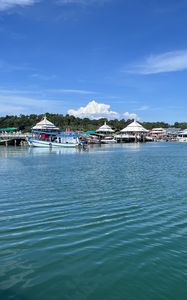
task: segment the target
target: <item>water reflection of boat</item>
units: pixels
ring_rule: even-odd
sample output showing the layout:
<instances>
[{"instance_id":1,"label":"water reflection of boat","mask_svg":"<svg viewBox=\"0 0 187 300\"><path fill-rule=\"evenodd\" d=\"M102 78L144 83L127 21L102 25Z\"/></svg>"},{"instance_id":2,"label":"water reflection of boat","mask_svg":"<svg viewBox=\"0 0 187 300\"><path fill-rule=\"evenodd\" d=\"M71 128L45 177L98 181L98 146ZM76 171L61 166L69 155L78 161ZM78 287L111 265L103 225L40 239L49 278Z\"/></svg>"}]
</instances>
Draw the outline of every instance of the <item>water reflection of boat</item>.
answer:
<instances>
[{"instance_id":1,"label":"water reflection of boat","mask_svg":"<svg viewBox=\"0 0 187 300\"><path fill-rule=\"evenodd\" d=\"M74 133L66 133L60 132L59 128L54 125L54 124L47 120L46 116L45 116L42 121L41 121L35 125L32 129L32 135L28 137L28 142L29 146L33 147L52 148L60 147L71 148L77 147L79 145L79 141L78 136Z\"/></svg>"},{"instance_id":2,"label":"water reflection of boat","mask_svg":"<svg viewBox=\"0 0 187 300\"><path fill-rule=\"evenodd\" d=\"M34 156L41 155L49 155L53 154L56 155L70 154L74 154L79 152L79 148L71 147L68 148L64 147L60 148L56 147L57 148L34 147L29 147L28 150L29 154Z\"/></svg>"}]
</instances>

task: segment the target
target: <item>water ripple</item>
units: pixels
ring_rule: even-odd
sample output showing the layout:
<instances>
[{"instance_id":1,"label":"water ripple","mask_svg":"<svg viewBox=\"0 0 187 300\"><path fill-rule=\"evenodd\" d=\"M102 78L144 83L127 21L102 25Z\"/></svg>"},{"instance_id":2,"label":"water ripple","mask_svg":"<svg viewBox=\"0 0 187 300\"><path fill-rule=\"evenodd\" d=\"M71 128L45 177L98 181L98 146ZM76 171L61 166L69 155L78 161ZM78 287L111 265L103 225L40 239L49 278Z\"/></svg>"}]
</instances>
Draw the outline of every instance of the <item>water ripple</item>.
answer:
<instances>
[{"instance_id":1,"label":"water ripple","mask_svg":"<svg viewBox=\"0 0 187 300\"><path fill-rule=\"evenodd\" d=\"M87 152L58 152L41 151L16 148L0 149L0 187L1 191L0 204L0 255L1 259L0 280L0 299L36 299L57 300L63 299L90 300L101 299L158 300L169 300L186 300L187 262L187 229L186 212L187 150L186 145L168 143L161 145L152 143L145 145L118 145L102 147L93 147Z\"/></svg>"}]
</instances>

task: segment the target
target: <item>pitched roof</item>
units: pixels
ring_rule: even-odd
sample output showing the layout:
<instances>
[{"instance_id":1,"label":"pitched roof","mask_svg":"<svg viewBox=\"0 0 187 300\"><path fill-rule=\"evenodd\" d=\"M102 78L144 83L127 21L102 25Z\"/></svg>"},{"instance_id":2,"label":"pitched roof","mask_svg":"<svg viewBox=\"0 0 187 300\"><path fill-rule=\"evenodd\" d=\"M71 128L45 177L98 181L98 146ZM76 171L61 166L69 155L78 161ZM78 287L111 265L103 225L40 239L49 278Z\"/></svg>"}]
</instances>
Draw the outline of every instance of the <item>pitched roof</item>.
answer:
<instances>
[{"instance_id":1,"label":"pitched roof","mask_svg":"<svg viewBox=\"0 0 187 300\"><path fill-rule=\"evenodd\" d=\"M53 123L48 120L47 119L45 115L44 118L33 127L32 129L37 130L45 130L43 129L52 130L58 130L60 129L53 124Z\"/></svg>"},{"instance_id":2,"label":"pitched roof","mask_svg":"<svg viewBox=\"0 0 187 300\"><path fill-rule=\"evenodd\" d=\"M143 132L148 132L148 130L146 129L140 124L136 121L133 121L133 122L123 129L122 128L121 132L140 132L138 133Z\"/></svg>"},{"instance_id":3,"label":"pitched roof","mask_svg":"<svg viewBox=\"0 0 187 300\"><path fill-rule=\"evenodd\" d=\"M97 128L96 132L114 132L114 131L111 127L106 124L106 123L105 121L104 125L102 125L98 130Z\"/></svg>"}]
</instances>

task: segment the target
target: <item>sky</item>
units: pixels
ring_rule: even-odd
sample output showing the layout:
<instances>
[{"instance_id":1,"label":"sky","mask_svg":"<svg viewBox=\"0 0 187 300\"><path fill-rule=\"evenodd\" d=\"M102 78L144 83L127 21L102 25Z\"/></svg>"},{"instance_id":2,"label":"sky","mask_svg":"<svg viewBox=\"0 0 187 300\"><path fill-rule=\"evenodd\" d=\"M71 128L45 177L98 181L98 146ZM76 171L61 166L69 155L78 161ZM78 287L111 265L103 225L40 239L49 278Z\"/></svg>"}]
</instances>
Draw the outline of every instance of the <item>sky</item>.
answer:
<instances>
[{"instance_id":1,"label":"sky","mask_svg":"<svg viewBox=\"0 0 187 300\"><path fill-rule=\"evenodd\" d=\"M142 121L163 121L171 123L187 121L187 0L0 0L0 116L10 115L55 113L62 114L69 114L79 117L118 119L136 119Z\"/></svg>"}]
</instances>

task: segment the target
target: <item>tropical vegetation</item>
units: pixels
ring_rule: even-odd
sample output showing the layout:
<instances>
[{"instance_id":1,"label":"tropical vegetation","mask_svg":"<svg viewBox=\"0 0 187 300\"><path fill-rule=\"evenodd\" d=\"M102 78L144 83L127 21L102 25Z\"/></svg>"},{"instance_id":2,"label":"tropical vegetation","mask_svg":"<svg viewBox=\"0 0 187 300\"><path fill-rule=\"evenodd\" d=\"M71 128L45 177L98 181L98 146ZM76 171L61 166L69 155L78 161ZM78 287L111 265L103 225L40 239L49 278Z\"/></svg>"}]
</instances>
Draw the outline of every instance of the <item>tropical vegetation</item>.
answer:
<instances>
[{"instance_id":1,"label":"tropical vegetation","mask_svg":"<svg viewBox=\"0 0 187 300\"><path fill-rule=\"evenodd\" d=\"M67 127L74 131L77 130L87 131L88 130L95 130L104 124L106 120L107 124L116 130L120 130L127 126L133 120L127 120L123 119L119 120L118 119L110 120L105 119L107 118L103 118L96 120L97 119L81 118L75 117L71 115L54 114L46 113L47 118L53 123L60 128L65 131ZM25 132L29 132L33 126L43 118L43 115L39 115L35 114L25 115L22 114L18 116L14 115L8 115L0 117L0 128L16 127L17 129ZM170 124L163 122L140 122L145 128L149 129L161 127L164 128L168 128L172 127L184 129L187 128L187 122L175 122L174 124Z\"/></svg>"}]
</instances>

